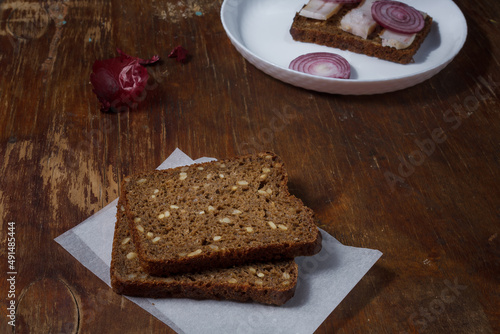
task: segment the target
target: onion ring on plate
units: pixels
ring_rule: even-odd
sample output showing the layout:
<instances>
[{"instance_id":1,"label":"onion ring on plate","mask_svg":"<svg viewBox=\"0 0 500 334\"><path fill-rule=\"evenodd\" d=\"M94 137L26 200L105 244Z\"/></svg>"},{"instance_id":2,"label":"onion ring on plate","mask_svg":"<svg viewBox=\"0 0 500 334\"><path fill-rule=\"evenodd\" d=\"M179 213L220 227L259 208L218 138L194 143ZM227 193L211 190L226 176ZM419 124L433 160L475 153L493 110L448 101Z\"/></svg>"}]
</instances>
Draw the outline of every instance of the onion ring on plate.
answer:
<instances>
[{"instance_id":1,"label":"onion ring on plate","mask_svg":"<svg viewBox=\"0 0 500 334\"><path fill-rule=\"evenodd\" d=\"M325 77L344 79L349 79L350 77L351 68L348 61L340 55L326 52L316 52L302 55L292 60L289 66L289 69L313 75Z\"/></svg>"}]
</instances>

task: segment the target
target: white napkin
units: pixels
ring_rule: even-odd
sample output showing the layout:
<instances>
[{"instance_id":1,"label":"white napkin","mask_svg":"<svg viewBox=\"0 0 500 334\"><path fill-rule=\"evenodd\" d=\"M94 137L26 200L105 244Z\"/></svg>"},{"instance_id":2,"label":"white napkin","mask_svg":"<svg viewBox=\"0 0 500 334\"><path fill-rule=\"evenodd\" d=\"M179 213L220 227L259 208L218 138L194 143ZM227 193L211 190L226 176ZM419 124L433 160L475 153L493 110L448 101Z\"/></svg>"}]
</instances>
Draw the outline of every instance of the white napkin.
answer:
<instances>
[{"instance_id":1,"label":"white napkin","mask_svg":"<svg viewBox=\"0 0 500 334\"><path fill-rule=\"evenodd\" d=\"M321 229L323 239L323 247L321 252L311 257L300 257L295 260L299 266L299 279L295 296L284 305L279 307L250 303L223 301L179 299L158 299L126 297L147 311L179 333L191 334L200 333L260 333L296 333L305 334L314 332L382 255L381 251L345 246ZM110 286L110 268L117 199L78 225L54 239L80 262ZM189 164L217 160L212 158L201 158L194 161L177 148L157 169L165 169Z\"/></svg>"}]
</instances>

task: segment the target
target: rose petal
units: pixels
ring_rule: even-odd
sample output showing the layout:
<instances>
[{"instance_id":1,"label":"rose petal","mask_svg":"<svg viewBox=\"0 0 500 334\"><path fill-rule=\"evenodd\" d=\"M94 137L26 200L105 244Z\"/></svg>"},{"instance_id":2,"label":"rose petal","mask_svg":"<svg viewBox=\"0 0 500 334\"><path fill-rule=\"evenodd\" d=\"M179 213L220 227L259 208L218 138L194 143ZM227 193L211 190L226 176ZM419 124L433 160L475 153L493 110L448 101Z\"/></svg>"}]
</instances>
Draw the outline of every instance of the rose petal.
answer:
<instances>
[{"instance_id":1,"label":"rose petal","mask_svg":"<svg viewBox=\"0 0 500 334\"><path fill-rule=\"evenodd\" d=\"M170 58L176 58L177 61L183 63L187 61L187 59L188 51L184 48L182 46L178 46L174 48L168 56Z\"/></svg>"}]
</instances>

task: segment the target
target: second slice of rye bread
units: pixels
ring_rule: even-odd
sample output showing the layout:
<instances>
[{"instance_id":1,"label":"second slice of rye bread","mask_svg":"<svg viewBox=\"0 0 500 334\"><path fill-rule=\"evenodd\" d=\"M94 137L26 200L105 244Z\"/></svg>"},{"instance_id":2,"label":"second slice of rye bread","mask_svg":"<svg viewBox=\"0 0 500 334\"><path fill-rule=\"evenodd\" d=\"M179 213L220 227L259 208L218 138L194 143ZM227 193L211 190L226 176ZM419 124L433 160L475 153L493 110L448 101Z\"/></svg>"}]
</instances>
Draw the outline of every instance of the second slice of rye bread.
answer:
<instances>
[{"instance_id":1,"label":"second slice of rye bread","mask_svg":"<svg viewBox=\"0 0 500 334\"><path fill-rule=\"evenodd\" d=\"M298 267L294 260L277 262L255 263L242 266L220 269L207 270L202 272L181 274L164 277L151 276L143 270L137 257L137 252L129 231L129 225L125 213L119 209L117 216L117 220L115 228L110 272L111 282L114 291L120 294L131 296L157 298L227 299L244 302L250 301L274 305L281 305L293 297L296 288L298 276ZM121 206L121 198L118 205Z\"/></svg>"},{"instance_id":2,"label":"second slice of rye bread","mask_svg":"<svg viewBox=\"0 0 500 334\"><path fill-rule=\"evenodd\" d=\"M232 266L257 261L276 261L317 254L321 248L321 235L314 221L313 212L287 190L288 177L282 162L275 154L266 152L219 161L133 175L124 179L121 196L124 203L118 210L125 210L130 223L130 228L139 259L144 270L150 274L159 276Z\"/></svg>"}]
</instances>

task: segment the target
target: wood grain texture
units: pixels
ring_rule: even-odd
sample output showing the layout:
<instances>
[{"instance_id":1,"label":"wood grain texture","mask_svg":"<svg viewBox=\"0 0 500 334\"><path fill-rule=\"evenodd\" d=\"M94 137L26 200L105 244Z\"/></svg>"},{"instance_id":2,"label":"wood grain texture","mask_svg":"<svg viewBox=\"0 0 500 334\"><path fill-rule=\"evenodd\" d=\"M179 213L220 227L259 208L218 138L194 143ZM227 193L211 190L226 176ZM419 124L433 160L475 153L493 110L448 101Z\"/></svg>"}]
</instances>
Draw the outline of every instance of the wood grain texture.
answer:
<instances>
[{"instance_id":1,"label":"wood grain texture","mask_svg":"<svg viewBox=\"0 0 500 334\"><path fill-rule=\"evenodd\" d=\"M493 0L482 1L456 0L468 22L468 38L462 51L442 72L422 84L397 92L371 96L343 96L324 94L293 87L268 76L246 62L230 43L219 20L221 0L143 1L58 0L42 1L0 1L0 211L1 298L5 300L9 287L6 276L8 222L16 222L17 262L16 301L19 332L110 333L136 332L175 333L170 328L111 290L52 240L117 198L121 179L127 174L156 168L177 146L193 158L205 156L221 158L259 150L271 150L280 155L288 167L291 191L316 212L320 226L346 245L378 249L385 254L318 329L318 333L500 333L500 230L500 36L499 32L500 2ZM102 114L88 78L95 60L116 57L116 47L142 59L160 54L161 63L148 67L150 78L144 99L135 111ZM183 65L166 56L176 45L183 45L190 53L189 61ZM4 302L0 308L0 332L12 332Z\"/></svg>"}]
</instances>

